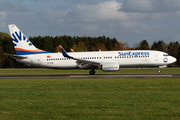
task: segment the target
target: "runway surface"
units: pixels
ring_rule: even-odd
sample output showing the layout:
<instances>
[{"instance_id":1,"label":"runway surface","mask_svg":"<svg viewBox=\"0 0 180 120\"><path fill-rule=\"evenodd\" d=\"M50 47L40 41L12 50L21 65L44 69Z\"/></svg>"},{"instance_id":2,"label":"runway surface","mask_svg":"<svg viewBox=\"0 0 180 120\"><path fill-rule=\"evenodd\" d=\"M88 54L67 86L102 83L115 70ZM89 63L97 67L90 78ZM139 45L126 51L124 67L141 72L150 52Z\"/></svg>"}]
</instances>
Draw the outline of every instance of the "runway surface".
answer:
<instances>
[{"instance_id":1,"label":"runway surface","mask_svg":"<svg viewBox=\"0 0 180 120\"><path fill-rule=\"evenodd\" d=\"M37 79L46 78L50 79L51 77L51 79L56 78L180 78L180 74L132 74L128 75L130 74L126 75L121 74L111 75L97 75L99 74L95 75L83 75L77 74L79 75L0 75L0 79Z\"/></svg>"}]
</instances>

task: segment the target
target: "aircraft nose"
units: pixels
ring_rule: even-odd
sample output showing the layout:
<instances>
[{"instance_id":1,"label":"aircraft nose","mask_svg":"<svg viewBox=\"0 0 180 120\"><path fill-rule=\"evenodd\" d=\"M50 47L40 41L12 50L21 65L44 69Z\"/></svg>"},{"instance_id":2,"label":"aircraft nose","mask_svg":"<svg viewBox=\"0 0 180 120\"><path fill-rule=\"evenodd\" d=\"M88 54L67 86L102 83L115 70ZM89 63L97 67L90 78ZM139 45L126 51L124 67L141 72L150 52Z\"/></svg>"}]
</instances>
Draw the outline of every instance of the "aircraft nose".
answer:
<instances>
[{"instance_id":1,"label":"aircraft nose","mask_svg":"<svg viewBox=\"0 0 180 120\"><path fill-rule=\"evenodd\" d=\"M171 62L173 63L177 61L177 59L176 58L171 56Z\"/></svg>"}]
</instances>

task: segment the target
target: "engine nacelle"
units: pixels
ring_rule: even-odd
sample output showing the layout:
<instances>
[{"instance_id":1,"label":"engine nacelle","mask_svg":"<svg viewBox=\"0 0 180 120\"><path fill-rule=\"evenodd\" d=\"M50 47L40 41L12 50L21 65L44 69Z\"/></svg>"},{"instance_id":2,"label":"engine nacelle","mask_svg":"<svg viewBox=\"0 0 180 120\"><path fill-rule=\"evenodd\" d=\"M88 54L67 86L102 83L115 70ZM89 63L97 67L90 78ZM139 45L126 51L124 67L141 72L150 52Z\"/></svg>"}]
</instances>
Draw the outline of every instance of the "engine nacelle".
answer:
<instances>
[{"instance_id":1,"label":"engine nacelle","mask_svg":"<svg viewBox=\"0 0 180 120\"><path fill-rule=\"evenodd\" d=\"M119 69L119 64L115 62L108 62L110 63L106 63L102 64L102 70L105 71L118 71Z\"/></svg>"}]
</instances>

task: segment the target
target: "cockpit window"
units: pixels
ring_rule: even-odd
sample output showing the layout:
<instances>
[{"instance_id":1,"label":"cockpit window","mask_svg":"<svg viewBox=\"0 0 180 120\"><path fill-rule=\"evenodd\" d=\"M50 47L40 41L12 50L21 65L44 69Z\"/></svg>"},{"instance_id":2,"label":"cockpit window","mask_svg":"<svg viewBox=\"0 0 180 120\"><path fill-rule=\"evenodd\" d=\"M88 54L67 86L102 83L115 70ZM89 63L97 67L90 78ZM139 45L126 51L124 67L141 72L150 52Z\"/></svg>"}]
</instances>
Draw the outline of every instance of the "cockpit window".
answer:
<instances>
[{"instance_id":1,"label":"cockpit window","mask_svg":"<svg viewBox=\"0 0 180 120\"><path fill-rule=\"evenodd\" d=\"M163 54L163 56L170 56L167 54Z\"/></svg>"}]
</instances>

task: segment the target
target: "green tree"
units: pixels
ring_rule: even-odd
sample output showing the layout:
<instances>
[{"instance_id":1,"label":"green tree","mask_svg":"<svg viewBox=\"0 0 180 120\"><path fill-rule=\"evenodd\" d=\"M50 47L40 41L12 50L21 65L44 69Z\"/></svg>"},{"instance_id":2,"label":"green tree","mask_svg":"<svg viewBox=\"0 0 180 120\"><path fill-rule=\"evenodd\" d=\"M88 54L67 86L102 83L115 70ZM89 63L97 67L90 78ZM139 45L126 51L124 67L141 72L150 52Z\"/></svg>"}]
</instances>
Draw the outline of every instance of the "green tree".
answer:
<instances>
[{"instance_id":1,"label":"green tree","mask_svg":"<svg viewBox=\"0 0 180 120\"><path fill-rule=\"evenodd\" d=\"M153 42L153 44L151 48L151 50L157 50L158 48L157 42L155 42L157 41Z\"/></svg>"},{"instance_id":2,"label":"green tree","mask_svg":"<svg viewBox=\"0 0 180 120\"><path fill-rule=\"evenodd\" d=\"M172 56L177 57L178 51L179 46L180 46L178 42L178 41L174 42L170 42L168 46L168 54Z\"/></svg>"},{"instance_id":3,"label":"green tree","mask_svg":"<svg viewBox=\"0 0 180 120\"><path fill-rule=\"evenodd\" d=\"M100 44L97 44L96 48L97 52L99 50L103 51L107 51L107 50L104 44L102 43L98 43Z\"/></svg>"},{"instance_id":4,"label":"green tree","mask_svg":"<svg viewBox=\"0 0 180 120\"><path fill-rule=\"evenodd\" d=\"M84 43L85 42L79 42L78 44L78 48L80 52L87 51L87 49Z\"/></svg>"},{"instance_id":5,"label":"green tree","mask_svg":"<svg viewBox=\"0 0 180 120\"><path fill-rule=\"evenodd\" d=\"M177 57L177 62L176 62L179 67L180 65L180 45L177 50L177 55L176 59Z\"/></svg>"},{"instance_id":6,"label":"green tree","mask_svg":"<svg viewBox=\"0 0 180 120\"><path fill-rule=\"evenodd\" d=\"M105 47L106 45L107 50L109 51L113 49L114 45L109 37L107 37L107 41Z\"/></svg>"},{"instance_id":7,"label":"green tree","mask_svg":"<svg viewBox=\"0 0 180 120\"><path fill-rule=\"evenodd\" d=\"M79 50L77 44L75 43L72 47L72 48L75 52L79 52Z\"/></svg>"},{"instance_id":8,"label":"green tree","mask_svg":"<svg viewBox=\"0 0 180 120\"><path fill-rule=\"evenodd\" d=\"M147 41L145 40L141 40L143 41L140 41L139 45L139 49L142 50L149 50L149 45Z\"/></svg>"},{"instance_id":9,"label":"green tree","mask_svg":"<svg viewBox=\"0 0 180 120\"><path fill-rule=\"evenodd\" d=\"M164 41L163 43L163 40L159 40L158 42L155 41L152 46L151 49L152 50L156 50L161 51L168 52L168 43L167 45Z\"/></svg>"}]
</instances>

